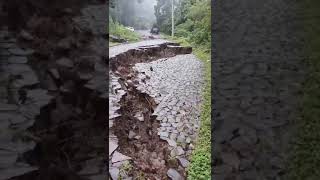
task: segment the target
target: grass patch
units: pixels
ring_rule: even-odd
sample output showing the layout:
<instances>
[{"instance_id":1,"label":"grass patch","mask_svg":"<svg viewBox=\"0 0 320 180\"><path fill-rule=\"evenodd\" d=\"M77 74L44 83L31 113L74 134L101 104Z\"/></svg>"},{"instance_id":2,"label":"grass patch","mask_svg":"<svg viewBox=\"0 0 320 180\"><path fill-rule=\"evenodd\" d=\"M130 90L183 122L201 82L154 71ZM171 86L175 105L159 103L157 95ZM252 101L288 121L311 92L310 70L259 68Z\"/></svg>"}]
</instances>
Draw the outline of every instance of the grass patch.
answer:
<instances>
[{"instance_id":1,"label":"grass patch","mask_svg":"<svg viewBox=\"0 0 320 180\"><path fill-rule=\"evenodd\" d=\"M121 38L125 39L130 43L139 41L141 38L138 33L137 33L133 31L128 30L126 27L121 24L117 22L114 22L110 16L109 18L109 33L112 35L117 36Z\"/></svg>"},{"instance_id":2,"label":"grass patch","mask_svg":"<svg viewBox=\"0 0 320 180\"><path fill-rule=\"evenodd\" d=\"M164 39L167 39L179 43L183 46L192 46L193 48L193 53L201 60L202 60L205 66L205 86L203 92L203 101L201 109L201 124L198 139L195 145L195 150L192 152L190 165L187 170L187 179L194 180L194 179L201 180L207 180L211 179L211 49L207 47L193 46L186 39L182 38L171 37L166 35L162 35Z\"/></svg>"},{"instance_id":3,"label":"grass patch","mask_svg":"<svg viewBox=\"0 0 320 180\"><path fill-rule=\"evenodd\" d=\"M129 172L132 171L133 167L131 163L129 161L125 161L127 162L123 162L125 163L121 165L119 175L120 173L120 175L119 179L121 180L125 179L121 176L127 177Z\"/></svg>"},{"instance_id":4,"label":"grass patch","mask_svg":"<svg viewBox=\"0 0 320 180\"><path fill-rule=\"evenodd\" d=\"M320 16L320 1L316 0L307 0L301 2L301 11L308 18L304 19L304 26L306 42L305 51L307 59L306 61L307 69L306 80L304 83L303 92L303 96L300 115L297 121L297 133L295 136L294 143L292 147L292 153L289 160L289 175L288 179L293 180L316 180L320 179L320 106L320 35L319 37L320 29L320 18L316 18Z\"/></svg>"},{"instance_id":5,"label":"grass patch","mask_svg":"<svg viewBox=\"0 0 320 180\"><path fill-rule=\"evenodd\" d=\"M178 37L174 37L172 38L171 36L161 33L160 32L161 38L171 41L178 43L182 46L192 46L191 43L190 44L187 38Z\"/></svg>"}]
</instances>

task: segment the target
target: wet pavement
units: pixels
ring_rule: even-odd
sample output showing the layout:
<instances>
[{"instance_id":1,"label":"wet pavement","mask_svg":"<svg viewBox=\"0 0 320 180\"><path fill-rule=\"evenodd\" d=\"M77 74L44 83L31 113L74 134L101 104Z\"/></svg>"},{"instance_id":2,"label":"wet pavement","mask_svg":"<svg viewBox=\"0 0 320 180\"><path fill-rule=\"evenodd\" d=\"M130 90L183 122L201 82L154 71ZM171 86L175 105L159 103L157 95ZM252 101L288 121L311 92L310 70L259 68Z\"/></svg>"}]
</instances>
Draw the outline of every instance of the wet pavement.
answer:
<instances>
[{"instance_id":1,"label":"wet pavement","mask_svg":"<svg viewBox=\"0 0 320 180\"><path fill-rule=\"evenodd\" d=\"M151 39L149 38L154 39L160 39L161 37L161 35L160 34L156 35L157 34L152 34L151 35L150 30L136 30L136 31L142 38L143 39Z\"/></svg>"}]
</instances>

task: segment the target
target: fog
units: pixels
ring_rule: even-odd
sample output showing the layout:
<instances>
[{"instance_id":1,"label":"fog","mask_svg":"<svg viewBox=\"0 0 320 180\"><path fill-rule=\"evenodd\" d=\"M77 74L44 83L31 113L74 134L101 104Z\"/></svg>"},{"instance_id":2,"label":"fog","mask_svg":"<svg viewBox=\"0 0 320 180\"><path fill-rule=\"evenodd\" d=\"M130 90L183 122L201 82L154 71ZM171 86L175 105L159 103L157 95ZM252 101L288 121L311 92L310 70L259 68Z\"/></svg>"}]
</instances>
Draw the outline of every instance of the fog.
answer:
<instances>
[{"instance_id":1,"label":"fog","mask_svg":"<svg viewBox=\"0 0 320 180\"><path fill-rule=\"evenodd\" d=\"M158 1L154 0L115 0L113 1L114 7L110 9L110 14L114 20L115 20L126 26L131 26L135 28L136 29L148 29L155 23L156 19L154 12L154 7Z\"/></svg>"},{"instance_id":2,"label":"fog","mask_svg":"<svg viewBox=\"0 0 320 180\"><path fill-rule=\"evenodd\" d=\"M135 4L135 8L136 16L139 17L150 20L151 21L155 22L156 19L154 11L154 7L156 4L156 0L144 0L140 3L138 3L138 0Z\"/></svg>"}]
</instances>

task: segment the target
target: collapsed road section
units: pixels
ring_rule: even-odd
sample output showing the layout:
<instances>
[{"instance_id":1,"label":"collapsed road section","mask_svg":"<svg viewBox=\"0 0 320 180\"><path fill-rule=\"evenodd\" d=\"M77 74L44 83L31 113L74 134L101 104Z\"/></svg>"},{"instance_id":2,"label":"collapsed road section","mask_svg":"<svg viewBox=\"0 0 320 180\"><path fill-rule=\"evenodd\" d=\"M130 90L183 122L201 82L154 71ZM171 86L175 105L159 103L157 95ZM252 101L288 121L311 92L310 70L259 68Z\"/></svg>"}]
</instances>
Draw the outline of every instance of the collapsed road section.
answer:
<instances>
[{"instance_id":1,"label":"collapsed road section","mask_svg":"<svg viewBox=\"0 0 320 180\"><path fill-rule=\"evenodd\" d=\"M113 180L118 179L169 179L186 179L186 169L189 164L189 157L193 149L195 144L200 123L199 118L200 113L201 95L203 84L202 64L194 55L190 54L193 50L188 47L182 47L174 43L164 42L154 45L150 45L150 41L146 41L145 45L139 46L118 54L110 52L111 56L109 60L110 65L109 82L109 174ZM118 46L116 51L120 51ZM144 44L141 41L139 45Z\"/></svg>"}]
</instances>

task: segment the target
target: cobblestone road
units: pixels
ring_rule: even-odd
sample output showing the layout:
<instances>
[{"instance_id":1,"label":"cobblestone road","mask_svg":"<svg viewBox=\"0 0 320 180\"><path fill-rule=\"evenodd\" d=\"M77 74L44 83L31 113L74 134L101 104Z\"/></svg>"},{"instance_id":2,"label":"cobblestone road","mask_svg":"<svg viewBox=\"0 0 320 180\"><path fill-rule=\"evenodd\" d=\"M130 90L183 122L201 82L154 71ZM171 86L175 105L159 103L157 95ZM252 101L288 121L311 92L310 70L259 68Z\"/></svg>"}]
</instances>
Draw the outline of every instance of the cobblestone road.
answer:
<instances>
[{"instance_id":1,"label":"cobblestone road","mask_svg":"<svg viewBox=\"0 0 320 180\"><path fill-rule=\"evenodd\" d=\"M172 58L161 59L150 63L140 63L135 65L134 69L139 73L137 89L148 94L152 97L154 97L158 105L153 115L157 115L157 119L162 123L158 133L161 139L168 141L169 145L173 147L171 154L174 157L178 155L185 155L184 150L192 150L192 143L195 139L200 124L199 120L200 112L199 106L201 101L202 79L203 65L194 55L191 54L187 55L179 55Z\"/></svg>"},{"instance_id":2,"label":"cobblestone road","mask_svg":"<svg viewBox=\"0 0 320 180\"><path fill-rule=\"evenodd\" d=\"M167 175L173 179L181 179L184 175L178 173L183 171L189 165L188 156L193 150L200 124L200 111L201 95L203 84L203 63L190 53L183 55L179 55L169 58L163 58L147 63L138 63L134 65L133 69L137 74L136 78L132 80L138 82L135 86L138 91L147 94L154 99L157 105L153 114L159 122L160 126L156 132L161 139L168 144L170 156L176 158L180 165L177 169L169 168ZM118 111L121 107L120 102L122 96L126 94L125 90L121 85L117 76L117 72L109 72L109 128L113 128L115 119L123 115ZM132 159L125 154L119 153L118 146L119 137L117 137L113 134L109 134L109 164L110 170L109 172L113 179L119 178L120 173L119 161L120 162ZM110 48L110 57L115 56L130 49L150 45L159 45L168 41L159 39L157 40L150 40L137 43L120 45L116 47ZM143 112L135 114L137 121L144 121ZM129 135L129 139L137 133L131 129ZM129 79L126 83L133 83Z\"/></svg>"}]
</instances>

